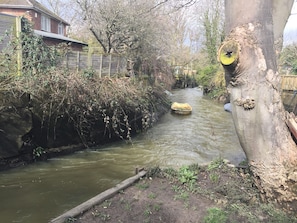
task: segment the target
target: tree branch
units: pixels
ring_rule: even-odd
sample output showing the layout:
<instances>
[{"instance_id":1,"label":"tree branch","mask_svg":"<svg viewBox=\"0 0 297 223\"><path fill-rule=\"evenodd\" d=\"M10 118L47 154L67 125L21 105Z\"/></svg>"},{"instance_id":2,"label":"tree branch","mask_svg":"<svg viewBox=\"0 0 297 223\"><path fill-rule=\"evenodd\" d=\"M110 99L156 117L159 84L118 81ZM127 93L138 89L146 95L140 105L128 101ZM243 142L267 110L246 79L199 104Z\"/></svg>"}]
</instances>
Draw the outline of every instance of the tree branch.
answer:
<instances>
[{"instance_id":1,"label":"tree branch","mask_svg":"<svg viewBox=\"0 0 297 223\"><path fill-rule=\"evenodd\" d=\"M95 37L102 47L105 53L107 52L107 50L101 39L99 38L97 34L91 26L90 30Z\"/></svg>"}]
</instances>

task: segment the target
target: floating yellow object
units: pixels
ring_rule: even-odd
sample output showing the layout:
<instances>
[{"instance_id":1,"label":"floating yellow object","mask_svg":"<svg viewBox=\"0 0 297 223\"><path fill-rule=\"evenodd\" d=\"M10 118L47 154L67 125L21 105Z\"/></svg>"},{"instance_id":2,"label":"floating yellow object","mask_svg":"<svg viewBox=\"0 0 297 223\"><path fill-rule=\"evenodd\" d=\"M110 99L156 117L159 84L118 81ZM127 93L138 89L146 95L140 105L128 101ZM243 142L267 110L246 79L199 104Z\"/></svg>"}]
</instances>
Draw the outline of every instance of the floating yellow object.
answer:
<instances>
[{"instance_id":1,"label":"floating yellow object","mask_svg":"<svg viewBox=\"0 0 297 223\"><path fill-rule=\"evenodd\" d=\"M177 114L186 115L191 114L192 110L192 107L187 103L182 103L174 102L173 104L172 102L171 108L172 112L176 113Z\"/></svg>"}]
</instances>

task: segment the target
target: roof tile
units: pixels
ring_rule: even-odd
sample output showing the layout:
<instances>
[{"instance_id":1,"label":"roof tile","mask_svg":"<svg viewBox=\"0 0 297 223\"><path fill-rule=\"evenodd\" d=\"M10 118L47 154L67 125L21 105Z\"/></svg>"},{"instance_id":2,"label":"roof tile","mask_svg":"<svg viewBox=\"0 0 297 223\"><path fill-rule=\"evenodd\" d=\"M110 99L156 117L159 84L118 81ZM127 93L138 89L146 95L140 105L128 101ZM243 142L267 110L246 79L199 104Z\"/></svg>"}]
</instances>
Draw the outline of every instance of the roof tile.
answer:
<instances>
[{"instance_id":1,"label":"roof tile","mask_svg":"<svg viewBox=\"0 0 297 223\"><path fill-rule=\"evenodd\" d=\"M69 25L69 23L48 9L40 3L35 0L0 0L0 7L11 8L22 8L33 9L42 13L46 14L51 17L68 25Z\"/></svg>"}]
</instances>

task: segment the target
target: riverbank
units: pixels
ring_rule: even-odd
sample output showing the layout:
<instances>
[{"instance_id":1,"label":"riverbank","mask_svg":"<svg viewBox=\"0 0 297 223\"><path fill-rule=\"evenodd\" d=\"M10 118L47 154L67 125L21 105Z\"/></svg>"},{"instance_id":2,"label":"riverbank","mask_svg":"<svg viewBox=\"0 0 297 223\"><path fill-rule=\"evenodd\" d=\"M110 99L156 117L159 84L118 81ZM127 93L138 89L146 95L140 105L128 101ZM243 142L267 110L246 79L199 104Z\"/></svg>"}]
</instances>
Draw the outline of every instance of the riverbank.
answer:
<instances>
[{"instance_id":1,"label":"riverbank","mask_svg":"<svg viewBox=\"0 0 297 223\"><path fill-rule=\"evenodd\" d=\"M87 77L77 73L53 71L48 74L39 76L33 80L29 77L23 76L11 81L11 84L0 90L0 99L4 102L0 113L0 171L41 160L46 160L55 156L69 154L76 151L120 140L130 141L134 135L151 127L170 107L170 103L164 88L159 85L151 85L143 81L130 78L99 78Z\"/></svg>"},{"instance_id":2,"label":"riverbank","mask_svg":"<svg viewBox=\"0 0 297 223\"><path fill-rule=\"evenodd\" d=\"M243 166L239 167L235 167L220 159L218 159L205 166L194 165L181 167L179 170L154 168L148 170L147 174L136 183L124 190L120 190L117 194L101 203L94 206L89 210L77 216L70 216L65 222L85 223L100 222L173 222L179 223L190 222L206 222L204 223L217 222L221 223L228 222L238 222L255 223L259 222L292 223L297 222L297 218L292 214L283 212L280 208L270 203L265 203L264 197L257 189L254 185L252 178L247 167Z\"/></svg>"}]
</instances>

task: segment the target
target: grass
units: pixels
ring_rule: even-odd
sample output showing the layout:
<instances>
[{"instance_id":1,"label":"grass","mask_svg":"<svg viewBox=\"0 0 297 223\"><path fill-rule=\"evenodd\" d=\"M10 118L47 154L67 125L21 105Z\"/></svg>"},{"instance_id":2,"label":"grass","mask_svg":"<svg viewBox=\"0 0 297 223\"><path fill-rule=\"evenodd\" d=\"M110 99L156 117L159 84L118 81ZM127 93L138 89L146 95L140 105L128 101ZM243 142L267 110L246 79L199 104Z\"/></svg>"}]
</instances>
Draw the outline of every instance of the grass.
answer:
<instances>
[{"instance_id":1,"label":"grass","mask_svg":"<svg viewBox=\"0 0 297 223\"><path fill-rule=\"evenodd\" d=\"M148 198L153 199L154 199L158 196L156 194L152 193L151 192L148 196Z\"/></svg>"},{"instance_id":2,"label":"grass","mask_svg":"<svg viewBox=\"0 0 297 223\"><path fill-rule=\"evenodd\" d=\"M153 206L153 210L156 211L160 211L161 209L161 204L154 204Z\"/></svg>"},{"instance_id":3,"label":"grass","mask_svg":"<svg viewBox=\"0 0 297 223\"><path fill-rule=\"evenodd\" d=\"M120 199L120 203L124 208L124 210L129 211L131 211L132 210L131 205L129 201L122 198Z\"/></svg>"},{"instance_id":4,"label":"grass","mask_svg":"<svg viewBox=\"0 0 297 223\"><path fill-rule=\"evenodd\" d=\"M209 171L220 168L221 167L225 164L224 160L221 158L219 158L214 160L208 165L207 170Z\"/></svg>"},{"instance_id":5,"label":"grass","mask_svg":"<svg viewBox=\"0 0 297 223\"><path fill-rule=\"evenodd\" d=\"M246 221L244 222L253 223L258 223L259 221L263 222L276 223L295 223L297 222L297 218L292 216L289 216L284 212L275 208L273 205L269 204L251 205L236 203L234 203L225 209L228 214L229 218L233 218L231 217L234 216L240 217Z\"/></svg>"},{"instance_id":6,"label":"grass","mask_svg":"<svg viewBox=\"0 0 297 223\"><path fill-rule=\"evenodd\" d=\"M105 200L102 204L103 209L104 208L107 208L111 206L112 202L109 200Z\"/></svg>"},{"instance_id":7,"label":"grass","mask_svg":"<svg viewBox=\"0 0 297 223\"><path fill-rule=\"evenodd\" d=\"M189 198L189 193L183 190L181 190L178 194L174 196L175 201L176 200L179 199L180 200L187 201Z\"/></svg>"},{"instance_id":8,"label":"grass","mask_svg":"<svg viewBox=\"0 0 297 223\"><path fill-rule=\"evenodd\" d=\"M94 210L96 211L92 212L92 215L97 218L97 217L101 219L103 221L107 221L111 219L111 216L109 214L102 212L97 211L99 210Z\"/></svg>"},{"instance_id":9,"label":"grass","mask_svg":"<svg viewBox=\"0 0 297 223\"><path fill-rule=\"evenodd\" d=\"M204 218L203 221L205 223L226 223L227 221L227 213L219 208L215 207L208 209L207 214Z\"/></svg>"},{"instance_id":10,"label":"grass","mask_svg":"<svg viewBox=\"0 0 297 223\"><path fill-rule=\"evenodd\" d=\"M64 223L71 223L76 222L77 219L72 217L69 217L68 219L67 217L67 221L66 219Z\"/></svg>"},{"instance_id":11,"label":"grass","mask_svg":"<svg viewBox=\"0 0 297 223\"><path fill-rule=\"evenodd\" d=\"M150 186L146 183L139 183L135 185L137 186L136 187L139 189L144 190L148 188Z\"/></svg>"},{"instance_id":12,"label":"grass","mask_svg":"<svg viewBox=\"0 0 297 223\"><path fill-rule=\"evenodd\" d=\"M147 207L144 212L144 216L148 217L149 216L153 214L150 208L151 207Z\"/></svg>"},{"instance_id":13,"label":"grass","mask_svg":"<svg viewBox=\"0 0 297 223\"><path fill-rule=\"evenodd\" d=\"M219 180L220 176L218 174L214 173L210 173L209 177L210 179L213 183L217 183Z\"/></svg>"}]
</instances>

